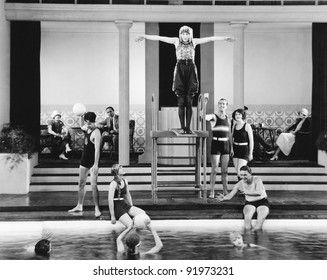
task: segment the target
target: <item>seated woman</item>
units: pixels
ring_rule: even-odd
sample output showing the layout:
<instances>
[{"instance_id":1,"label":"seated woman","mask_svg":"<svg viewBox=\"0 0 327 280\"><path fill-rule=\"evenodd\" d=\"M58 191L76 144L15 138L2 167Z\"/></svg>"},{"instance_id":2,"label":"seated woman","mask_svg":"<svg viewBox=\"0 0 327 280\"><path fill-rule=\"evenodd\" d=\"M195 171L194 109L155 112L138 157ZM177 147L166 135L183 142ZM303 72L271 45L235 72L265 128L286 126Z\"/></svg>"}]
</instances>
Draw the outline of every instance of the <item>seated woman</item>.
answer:
<instances>
[{"instance_id":1,"label":"seated woman","mask_svg":"<svg viewBox=\"0 0 327 280\"><path fill-rule=\"evenodd\" d=\"M64 124L61 120L61 114L57 111L53 111L52 116L51 114L52 119L49 124L48 127L48 132L53 135L53 143L55 151L51 151L55 154L59 154L59 158L65 160L69 160L66 156L67 153L71 151L71 150L70 146L72 142L71 140L71 136L68 130L64 125Z\"/></svg>"},{"instance_id":2,"label":"seated woman","mask_svg":"<svg viewBox=\"0 0 327 280\"><path fill-rule=\"evenodd\" d=\"M155 254L159 252L163 246L162 242L160 238L154 228L152 226L150 221L147 225L147 229L151 232L155 242L155 246L149 250L145 252L141 253L140 250L141 241L139 235L135 233L130 233L128 236L128 233L132 230L133 226L133 223L128 226L118 237L116 241L117 249L117 259L127 258L128 259L134 259L138 258L142 255L149 254ZM127 248L125 248L124 241L123 243L125 237L126 237L125 241Z\"/></svg>"},{"instance_id":3,"label":"seated woman","mask_svg":"<svg viewBox=\"0 0 327 280\"><path fill-rule=\"evenodd\" d=\"M115 224L117 220L118 220L127 227L132 226L133 222L131 217L134 217L139 214L144 214L145 211L137 207L133 206L132 199L130 193L128 189L128 184L127 180L123 177L125 173L124 172L122 165L114 164L111 169L111 173L114 177L109 186L108 200L110 216L111 216L111 223Z\"/></svg>"},{"instance_id":4,"label":"seated woman","mask_svg":"<svg viewBox=\"0 0 327 280\"><path fill-rule=\"evenodd\" d=\"M239 191L245 195L245 199L246 201L243 210L245 226L245 230L249 230L251 229L254 231L261 230L264 222L269 213L270 206L264 186L261 179L257 176L253 176L250 166L245 165L240 168L240 176L242 180L237 183L229 194L225 196L221 195L217 197L218 201L223 201L232 199L236 194ZM252 229L252 218L256 211L257 213L257 219L256 223Z\"/></svg>"},{"instance_id":5,"label":"seated woman","mask_svg":"<svg viewBox=\"0 0 327 280\"><path fill-rule=\"evenodd\" d=\"M281 150L287 157L291 152L292 148L296 141L298 141L302 134L306 134L310 132L311 130L311 121L309 117L308 119L308 110L304 108L302 108L300 112L300 116L301 117L296 120L295 124L288 128L287 132L283 133L281 133L278 137L276 141L276 143L278 147L275 153L271 159L269 160L277 160L280 152Z\"/></svg>"}]
</instances>

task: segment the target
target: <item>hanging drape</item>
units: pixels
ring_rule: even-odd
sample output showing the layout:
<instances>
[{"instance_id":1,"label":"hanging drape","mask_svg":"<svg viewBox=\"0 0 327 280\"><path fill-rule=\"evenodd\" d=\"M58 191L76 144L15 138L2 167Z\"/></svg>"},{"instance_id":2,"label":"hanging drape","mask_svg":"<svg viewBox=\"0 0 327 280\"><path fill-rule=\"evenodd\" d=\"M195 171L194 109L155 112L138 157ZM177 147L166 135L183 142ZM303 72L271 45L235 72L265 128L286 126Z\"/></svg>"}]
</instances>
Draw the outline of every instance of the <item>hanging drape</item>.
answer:
<instances>
[{"instance_id":1,"label":"hanging drape","mask_svg":"<svg viewBox=\"0 0 327 280\"><path fill-rule=\"evenodd\" d=\"M10 49L10 123L24 127L26 131L36 139L36 143L38 143L40 132L40 35L40 22L11 21Z\"/></svg>"},{"instance_id":2,"label":"hanging drape","mask_svg":"<svg viewBox=\"0 0 327 280\"><path fill-rule=\"evenodd\" d=\"M311 160L317 161L317 150L314 144L318 137L321 131L323 131L327 126L327 23L313 23L312 28L312 54L313 72L312 95L312 137L311 141L312 143Z\"/></svg>"}]
</instances>

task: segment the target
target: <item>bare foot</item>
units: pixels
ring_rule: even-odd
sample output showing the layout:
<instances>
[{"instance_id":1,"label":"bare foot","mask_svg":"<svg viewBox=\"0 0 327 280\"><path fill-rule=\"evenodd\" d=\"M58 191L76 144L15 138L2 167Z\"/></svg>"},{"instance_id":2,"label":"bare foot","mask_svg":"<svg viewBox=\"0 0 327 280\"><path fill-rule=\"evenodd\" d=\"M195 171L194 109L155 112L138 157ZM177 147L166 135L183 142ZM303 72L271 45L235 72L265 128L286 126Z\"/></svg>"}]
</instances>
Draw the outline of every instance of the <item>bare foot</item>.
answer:
<instances>
[{"instance_id":1,"label":"bare foot","mask_svg":"<svg viewBox=\"0 0 327 280\"><path fill-rule=\"evenodd\" d=\"M95 217L98 218L102 215L102 214L99 209L96 209L95 212Z\"/></svg>"},{"instance_id":2,"label":"bare foot","mask_svg":"<svg viewBox=\"0 0 327 280\"><path fill-rule=\"evenodd\" d=\"M210 192L209 198L214 199L215 197L215 193L214 192Z\"/></svg>"},{"instance_id":3,"label":"bare foot","mask_svg":"<svg viewBox=\"0 0 327 280\"><path fill-rule=\"evenodd\" d=\"M84 211L83 210L83 209L82 205L77 205L75 208L68 210L69 213L80 212Z\"/></svg>"}]
</instances>

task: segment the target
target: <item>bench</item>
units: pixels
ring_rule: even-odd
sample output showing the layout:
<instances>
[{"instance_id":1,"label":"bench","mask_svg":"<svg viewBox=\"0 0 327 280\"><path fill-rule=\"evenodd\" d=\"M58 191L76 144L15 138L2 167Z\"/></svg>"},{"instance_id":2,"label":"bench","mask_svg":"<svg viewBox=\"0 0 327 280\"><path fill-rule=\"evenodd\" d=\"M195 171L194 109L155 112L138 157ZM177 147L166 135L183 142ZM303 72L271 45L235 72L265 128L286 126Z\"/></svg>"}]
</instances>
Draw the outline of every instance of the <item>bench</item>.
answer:
<instances>
[{"instance_id":1,"label":"bench","mask_svg":"<svg viewBox=\"0 0 327 280\"><path fill-rule=\"evenodd\" d=\"M53 137L52 135L48 133L48 125L40 125L40 142L39 153L41 153L47 148L51 153L55 152L53 150ZM72 137L72 150L75 151L79 151L83 150L83 145L84 141L80 141L84 136L84 134L81 129L80 127L71 127L70 126L69 131ZM135 120L130 120L129 123L129 136L130 152L134 154L134 138L135 124ZM109 150L108 150L111 154L114 153L112 145L109 145Z\"/></svg>"}]
</instances>

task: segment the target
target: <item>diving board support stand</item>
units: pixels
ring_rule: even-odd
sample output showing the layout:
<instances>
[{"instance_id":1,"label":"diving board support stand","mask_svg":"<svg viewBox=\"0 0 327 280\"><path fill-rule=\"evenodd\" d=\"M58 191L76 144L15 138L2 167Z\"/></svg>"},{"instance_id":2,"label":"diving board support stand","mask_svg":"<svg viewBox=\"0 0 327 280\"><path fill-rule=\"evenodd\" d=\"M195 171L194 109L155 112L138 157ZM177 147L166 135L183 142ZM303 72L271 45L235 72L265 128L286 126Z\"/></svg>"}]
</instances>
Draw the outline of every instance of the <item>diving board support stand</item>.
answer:
<instances>
[{"instance_id":1,"label":"diving board support stand","mask_svg":"<svg viewBox=\"0 0 327 280\"><path fill-rule=\"evenodd\" d=\"M206 170L207 160L206 148L207 144L206 141L210 135L206 129L205 116L206 108L206 104L208 101L209 94L200 94L198 102L197 115L197 130L193 130L193 134L182 134L180 135L171 130L158 130L158 120L157 116L158 112L154 99L154 95L152 98L153 107L152 120L152 130L150 133L152 140L152 157L151 168L152 190L152 196L153 204L158 204L158 159L159 155L158 148L158 140L165 138L190 138L195 139L195 180L193 183L196 191L198 191L198 197L202 199L205 204L207 201Z\"/></svg>"}]
</instances>

